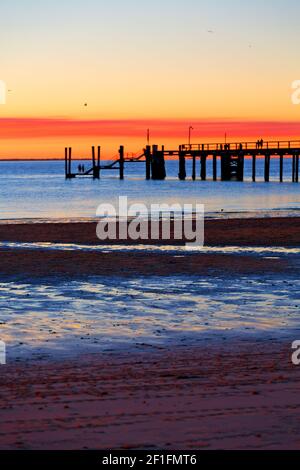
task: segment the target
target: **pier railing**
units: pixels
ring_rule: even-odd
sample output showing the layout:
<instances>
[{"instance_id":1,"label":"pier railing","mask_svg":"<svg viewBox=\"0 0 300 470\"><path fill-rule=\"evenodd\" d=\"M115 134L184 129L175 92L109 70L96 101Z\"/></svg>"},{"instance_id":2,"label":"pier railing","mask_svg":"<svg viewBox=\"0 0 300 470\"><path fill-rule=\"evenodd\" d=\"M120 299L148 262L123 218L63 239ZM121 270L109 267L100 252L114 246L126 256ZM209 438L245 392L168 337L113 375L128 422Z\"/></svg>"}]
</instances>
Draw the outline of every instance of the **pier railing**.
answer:
<instances>
[{"instance_id":1,"label":"pier railing","mask_svg":"<svg viewBox=\"0 0 300 470\"><path fill-rule=\"evenodd\" d=\"M254 142L238 142L220 143L198 144L184 144L180 146L183 151L202 151L235 150L268 150L291 149L300 149L300 140L278 141L260 141L262 140Z\"/></svg>"}]
</instances>

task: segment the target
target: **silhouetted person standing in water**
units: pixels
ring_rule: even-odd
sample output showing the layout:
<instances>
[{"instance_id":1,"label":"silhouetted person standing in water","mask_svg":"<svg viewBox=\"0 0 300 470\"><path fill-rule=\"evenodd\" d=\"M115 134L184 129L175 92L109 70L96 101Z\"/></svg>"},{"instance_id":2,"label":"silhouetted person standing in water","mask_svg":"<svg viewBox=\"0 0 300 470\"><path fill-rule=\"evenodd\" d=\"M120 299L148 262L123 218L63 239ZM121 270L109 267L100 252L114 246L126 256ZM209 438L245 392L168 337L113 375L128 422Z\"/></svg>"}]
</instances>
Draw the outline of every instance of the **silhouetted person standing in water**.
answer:
<instances>
[{"instance_id":1,"label":"silhouetted person standing in water","mask_svg":"<svg viewBox=\"0 0 300 470\"><path fill-rule=\"evenodd\" d=\"M78 172L81 173L82 169L82 167L80 163L78 166Z\"/></svg>"}]
</instances>

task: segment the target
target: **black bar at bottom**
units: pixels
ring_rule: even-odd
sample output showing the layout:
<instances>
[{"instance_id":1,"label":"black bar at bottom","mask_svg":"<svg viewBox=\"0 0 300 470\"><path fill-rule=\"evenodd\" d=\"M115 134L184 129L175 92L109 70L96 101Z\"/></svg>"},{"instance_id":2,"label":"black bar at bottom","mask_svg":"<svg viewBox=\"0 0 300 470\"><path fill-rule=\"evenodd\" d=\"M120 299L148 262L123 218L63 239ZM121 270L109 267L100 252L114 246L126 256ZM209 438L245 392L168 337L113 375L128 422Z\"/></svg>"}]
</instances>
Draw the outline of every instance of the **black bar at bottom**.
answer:
<instances>
[{"instance_id":1,"label":"black bar at bottom","mask_svg":"<svg viewBox=\"0 0 300 470\"><path fill-rule=\"evenodd\" d=\"M157 450L141 451L127 450L112 451L108 450L90 451L0 451L1 467L6 469L5 464L16 464L21 466L18 468L25 468L26 464L32 465L37 463L40 467L44 464L50 465L58 464L62 465L67 464L74 464L75 468L81 467L85 469L100 468L106 468L111 465L115 466L119 465L124 468L140 468L145 465L153 466L166 465L170 467L194 466L195 468L199 468L199 464L203 466L207 464L219 464L223 467L226 463L233 467L239 468L246 463L249 464L263 463L268 464L274 460L278 463L286 466L289 460L299 456L298 452L286 451L203 451L196 450L180 451L161 451Z\"/></svg>"}]
</instances>

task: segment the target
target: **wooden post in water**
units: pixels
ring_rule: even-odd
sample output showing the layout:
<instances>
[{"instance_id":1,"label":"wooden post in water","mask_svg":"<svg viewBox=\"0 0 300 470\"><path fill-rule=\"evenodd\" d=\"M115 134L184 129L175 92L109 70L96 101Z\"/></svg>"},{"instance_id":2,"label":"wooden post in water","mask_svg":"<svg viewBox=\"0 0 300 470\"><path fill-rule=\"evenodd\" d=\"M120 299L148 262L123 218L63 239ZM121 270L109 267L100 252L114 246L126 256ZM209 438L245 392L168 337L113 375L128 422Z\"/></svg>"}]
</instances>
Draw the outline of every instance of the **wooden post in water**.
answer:
<instances>
[{"instance_id":1,"label":"wooden post in water","mask_svg":"<svg viewBox=\"0 0 300 470\"><path fill-rule=\"evenodd\" d=\"M229 181L231 178L230 159L230 155L228 152L224 152L224 153L221 157L221 180L224 181Z\"/></svg>"},{"instance_id":2,"label":"wooden post in water","mask_svg":"<svg viewBox=\"0 0 300 470\"><path fill-rule=\"evenodd\" d=\"M296 170L295 178L295 182L298 183L299 181L299 154L297 154L296 157L296 167L295 172Z\"/></svg>"},{"instance_id":3,"label":"wooden post in water","mask_svg":"<svg viewBox=\"0 0 300 470\"><path fill-rule=\"evenodd\" d=\"M293 183L296 182L296 157L294 154L292 157L292 181Z\"/></svg>"},{"instance_id":4,"label":"wooden post in water","mask_svg":"<svg viewBox=\"0 0 300 470\"><path fill-rule=\"evenodd\" d=\"M195 181L196 179L196 158L195 154L193 154L192 159L193 159L192 168L192 180Z\"/></svg>"},{"instance_id":5,"label":"wooden post in water","mask_svg":"<svg viewBox=\"0 0 300 470\"><path fill-rule=\"evenodd\" d=\"M213 180L216 181L217 181L217 156L215 155L213 155Z\"/></svg>"},{"instance_id":6,"label":"wooden post in water","mask_svg":"<svg viewBox=\"0 0 300 470\"><path fill-rule=\"evenodd\" d=\"M151 147L149 146L147 146L145 150L146 168L146 180L150 180L151 178Z\"/></svg>"},{"instance_id":7,"label":"wooden post in water","mask_svg":"<svg viewBox=\"0 0 300 470\"><path fill-rule=\"evenodd\" d=\"M92 146L92 163L93 175L94 177L95 163L95 148L96 147Z\"/></svg>"},{"instance_id":8,"label":"wooden post in water","mask_svg":"<svg viewBox=\"0 0 300 470\"><path fill-rule=\"evenodd\" d=\"M264 176L265 182L269 182L270 176L270 157L269 155L265 155L265 167Z\"/></svg>"},{"instance_id":9,"label":"wooden post in water","mask_svg":"<svg viewBox=\"0 0 300 470\"><path fill-rule=\"evenodd\" d=\"M100 171L101 155L101 148L99 145L98 147L97 160L98 174L98 178L100 178Z\"/></svg>"},{"instance_id":10,"label":"wooden post in water","mask_svg":"<svg viewBox=\"0 0 300 470\"><path fill-rule=\"evenodd\" d=\"M69 149L65 148L65 177L67 180L68 176L68 150Z\"/></svg>"},{"instance_id":11,"label":"wooden post in water","mask_svg":"<svg viewBox=\"0 0 300 470\"><path fill-rule=\"evenodd\" d=\"M280 155L280 181L282 184L283 180L283 155Z\"/></svg>"},{"instance_id":12,"label":"wooden post in water","mask_svg":"<svg viewBox=\"0 0 300 470\"><path fill-rule=\"evenodd\" d=\"M92 166L93 178L96 179L97 177L96 163L95 152L95 148L96 147L92 146Z\"/></svg>"},{"instance_id":13,"label":"wooden post in water","mask_svg":"<svg viewBox=\"0 0 300 470\"><path fill-rule=\"evenodd\" d=\"M255 182L256 180L256 156L257 155L253 154L252 163L252 181Z\"/></svg>"},{"instance_id":14,"label":"wooden post in water","mask_svg":"<svg viewBox=\"0 0 300 470\"><path fill-rule=\"evenodd\" d=\"M242 152L239 156L238 160L237 175L237 180L241 182L244 180L244 156Z\"/></svg>"},{"instance_id":15,"label":"wooden post in water","mask_svg":"<svg viewBox=\"0 0 300 470\"><path fill-rule=\"evenodd\" d=\"M186 178L186 162L185 155L180 146L179 151L179 172L178 176L181 181L184 181Z\"/></svg>"},{"instance_id":16,"label":"wooden post in water","mask_svg":"<svg viewBox=\"0 0 300 470\"><path fill-rule=\"evenodd\" d=\"M158 147L157 145L153 145L152 148L152 155L151 168L152 178L153 180L157 180L157 157Z\"/></svg>"},{"instance_id":17,"label":"wooden post in water","mask_svg":"<svg viewBox=\"0 0 300 470\"><path fill-rule=\"evenodd\" d=\"M124 180L124 146L120 146L119 150L120 160L119 166L120 170L120 180Z\"/></svg>"},{"instance_id":18,"label":"wooden post in water","mask_svg":"<svg viewBox=\"0 0 300 470\"><path fill-rule=\"evenodd\" d=\"M99 176L100 171L99 170L99 166L96 165L96 157L95 152L95 148L93 145L92 150L92 168L93 178L95 179L99 179L100 174ZM98 151L99 153L99 148ZM99 157L99 154L98 155Z\"/></svg>"},{"instance_id":19,"label":"wooden post in water","mask_svg":"<svg viewBox=\"0 0 300 470\"><path fill-rule=\"evenodd\" d=\"M201 155L201 180L204 181L206 180L206 155Z\"/></svg>"},{"instance_id":20,"label":"wooden post in water","mask_svg":"<svg viewBox=\"0 0 300 470\"><path fill-rule=\"evenodd\" d=\"M157 145L153 145L152 152L152 159L151 163L152 171L152 179L155 180L164 180L166 177L166 173L164 155L164 150L163 146L161 151L158 150L158 146Z\"/></svg>"},{"instance_id":21,"label":"wooden post in water","mask_svg":"<svg viewBox=\"0 0 300 470\"><path fill-rule=\"evenodd\" d=\"M71 175L71 170L72 154L72 149L70 146L69 151L68 166L68 176L70 179Z\"/></svg>"}]
</instances>

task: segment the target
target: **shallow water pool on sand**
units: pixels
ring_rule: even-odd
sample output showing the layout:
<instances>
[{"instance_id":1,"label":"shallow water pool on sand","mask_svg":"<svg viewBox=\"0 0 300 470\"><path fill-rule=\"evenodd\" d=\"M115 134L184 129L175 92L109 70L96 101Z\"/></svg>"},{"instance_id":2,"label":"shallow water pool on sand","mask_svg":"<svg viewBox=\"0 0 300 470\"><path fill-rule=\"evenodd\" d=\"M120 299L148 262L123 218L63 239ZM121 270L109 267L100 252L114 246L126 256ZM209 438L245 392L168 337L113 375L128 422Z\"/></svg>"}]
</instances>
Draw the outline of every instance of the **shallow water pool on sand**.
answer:
<instances>
[{"instance_id":1,"label":"shallow water pool on sand","mask_svg":"<svg viewBox=\"0 0 300 470\"><path fill-rule=\"evenodd\" d=\"M282 276L272 275L222 276L162 276L121 278L117 277L90 277L85 280L58 281L44 281L33 283L8 280L0 282L0 339L6 341L8 358L15 359L34 355L72 355L82 352L94 352L129 348L162 347L173 344L191 344L210 338L227 338L231 335L258 334L283 334L291 330L300 329L299 316L300 312L299 275L290 271L283 282Z\"/></svg>"}]
</instances>

